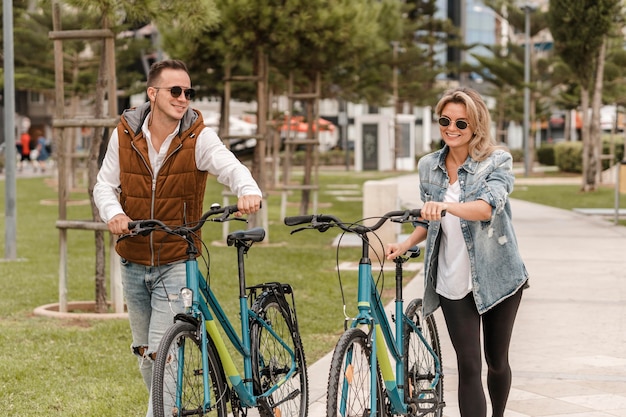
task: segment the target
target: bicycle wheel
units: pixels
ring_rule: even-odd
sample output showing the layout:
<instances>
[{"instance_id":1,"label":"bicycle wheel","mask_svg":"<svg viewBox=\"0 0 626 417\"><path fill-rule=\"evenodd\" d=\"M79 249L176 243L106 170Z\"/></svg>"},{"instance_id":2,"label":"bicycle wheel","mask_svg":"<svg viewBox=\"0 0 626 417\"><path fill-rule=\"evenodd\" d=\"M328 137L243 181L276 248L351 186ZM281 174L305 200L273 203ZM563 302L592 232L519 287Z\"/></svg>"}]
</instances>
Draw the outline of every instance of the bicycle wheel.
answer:
<instances>
[{"instance_id":1,"label":"bicycle wheel","mask_svg":"<svg viewBox=\"0 0 626 417\"><path fill-rule=\"evenodd\" d=\"M334 351L329 374L327 398L327 417L368 417L371 413L371 393L373 389L377 389L377 415L383 417L384 401L380 373L376 371L376 387L371 387L371 347L367 336L361 329L353 328L346 331L339 340Z\"/></svg>"},{"instance_id":2,"label":"bicycle wheel","mask_svg":"<svg viewBox=\"0 0 626 417\"><path fill-rule=\"evenodd\" d=\"M308 413L308 381L304 351L299 334L291 317L288 302L272 293L266 293L258 298L253 307L254 311L259 315L294 353L296 362L296 372L268 397L268 404L273 413L267 416L268 410L260 406L259 411L262 417L306 417ZM278 340L258 321L252 319L251 326L251 342L252 368L254 373L255 391L257 395L265 392L287 375L292 365L292 359L290 354Z\"/></svg>"},{"instance_id":3,"label":"bicycle wheel","mask_svg":"<svg viewBox=\"0 0 626 417\"><path fill-rule=\"evenodd\" d=\"M439 375L439 379L435 382L437 374L435 367L435 359L410 324L404 323L404 351L407 357L405 364L405 400L410 407L411 415L438 417L442 416L443 400L443 375ZM407 306L406 315L409 320L415 324L441 363L441 351L439 337L434 317L431 315L424 319L422 311L422 299L415 299Z\"/></svg>"},{"instance_id":4,"label":"bicycle wheel","mask_svg":"<svg viewBox=\"0 0 626 417\"><path fill-rule=\"evenodd\" d=\"M208 339L208 347L209 379L211 400L209 410L203 410L204 402L204 396L201 339L196 326L190 322L178 321L169 328L163 337L158 349L153 369L152 388L152 397L153 413L155 417L202 416L227 417L227 384L212 342ZM176 405L176 399L180 395L180 409ZM182 368L181 380L178 376L180 368Z\"/></svg>"}]
</instances>

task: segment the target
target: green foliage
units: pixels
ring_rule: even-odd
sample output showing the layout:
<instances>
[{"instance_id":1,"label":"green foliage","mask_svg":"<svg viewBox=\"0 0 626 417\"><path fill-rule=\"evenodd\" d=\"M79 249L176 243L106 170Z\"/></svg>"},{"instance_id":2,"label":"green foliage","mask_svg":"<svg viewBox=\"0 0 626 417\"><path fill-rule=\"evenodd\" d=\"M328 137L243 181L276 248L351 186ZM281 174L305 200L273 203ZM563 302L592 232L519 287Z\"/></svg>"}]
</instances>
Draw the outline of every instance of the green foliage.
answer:
<instances>
[{"instance_id":1,"label":"green foliage","mask_svg":"<svg viewBox=\"0 0 626 417\"><path fill-rule=\"evenodd\" d=\"M583 146L582 142L559 142L554 147L554 153L555 163L559 170L565 172L582 173L582 152Z\"/></svg>"},{"instance_id":2,"label":"green foliage","mask_svg":"<svg viewBox=\"0 0 626 417\"><path fill-rule=\"evenodd\" d=\"M562 172L582 173L582 154L583 146L582 142L561 142L556 144L553 148L555 164ZM621 161L624 156L624 143L617 143L614 147L614 160L606 159L602 159L602 169L606 170L616 161ZM612 147L609 138L605 137L602 141L602 155L610 155Z\"/></svg>"},{"instance_id":3,"label":"green foliage","mask_svg":"<svg viewBox=\"0 0 626 417\"><path fill-rule=\"evenodd\" d=\"M548 22L554 41L555 48L564 62L569 66L584 88L590 88L595 72L597 60L597 54L604 40L604 36L609 33L613 25L615 16L619 14L620 0L551 0L548 16Z\"/></svg>"},{"instance_id":4,"label":"green foliage","mask_svg":"<svg viewBox=\"0 0 626 417\"><path fill-rule=\"evenodd\" d=\"M539 164L549 166L555 166L555 153L553 144L544 144L536 150L537 159L536 159Z\"/></svg>"}]
</instances>

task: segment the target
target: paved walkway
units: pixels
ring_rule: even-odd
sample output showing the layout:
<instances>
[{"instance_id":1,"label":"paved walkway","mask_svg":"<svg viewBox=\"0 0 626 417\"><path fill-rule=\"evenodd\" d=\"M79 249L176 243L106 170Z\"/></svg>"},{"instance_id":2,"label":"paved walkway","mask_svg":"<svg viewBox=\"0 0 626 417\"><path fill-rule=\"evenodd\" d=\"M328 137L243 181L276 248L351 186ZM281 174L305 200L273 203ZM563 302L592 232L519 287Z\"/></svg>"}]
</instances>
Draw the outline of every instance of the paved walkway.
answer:
<instances>
[{"instance_id":1,"label":"paved walkway","mask_svg":"<svg viewBox=\"0 0 626 417\"><path fill-rule=\"evenodd\" d=\"M514 222L521 251L530 274L531 288L524 294L514 332L510 354L514 380L505 417L593 417L626 416L626 228L596 217L512 199ZM459 417L456 392L457 374L454 352L451 347L441 312L436 313L443 350L445 406L444 417ZM311 366L309 373L312 387L310 417L325 416L325 393L330 354ZM421 294L422 277L420 273L409 285L415 294ZM398 181L416 181L415 176L405 176ZM516 184L521 185L527 180L521 177ZM579 183L579 179L573 178L572 183Z\"/></svg>"}]
</instances>

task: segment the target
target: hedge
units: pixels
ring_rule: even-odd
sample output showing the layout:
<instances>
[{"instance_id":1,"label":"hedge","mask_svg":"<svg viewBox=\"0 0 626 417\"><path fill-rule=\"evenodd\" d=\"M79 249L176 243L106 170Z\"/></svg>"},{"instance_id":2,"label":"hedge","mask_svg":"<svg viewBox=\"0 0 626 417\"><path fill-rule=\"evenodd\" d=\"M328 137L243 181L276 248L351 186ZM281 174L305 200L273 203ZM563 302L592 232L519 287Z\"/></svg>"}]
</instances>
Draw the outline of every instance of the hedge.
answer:
<instances>
[{"instance_id":1,"label":"hedge","mask_svg":"<svg viewBox=\"0 0 626 417\"><path fill-rule=\"evenodd\" d=\"M539 157L538 161L543 164L550 159L549 153L552 148L554 164L563 172L582 173L582 156L583 144L579 141L574 142L560 142L554 145L544 145L538 153ZM621 161L624 156L624 144L615 144L615 161ZM609 139L603 139L602 148L602 155L609 155L611 146ZM602 164L604 170L608 169L611 165L612 161L608 159L603 159Z\"/></svg>"}]
</instances>

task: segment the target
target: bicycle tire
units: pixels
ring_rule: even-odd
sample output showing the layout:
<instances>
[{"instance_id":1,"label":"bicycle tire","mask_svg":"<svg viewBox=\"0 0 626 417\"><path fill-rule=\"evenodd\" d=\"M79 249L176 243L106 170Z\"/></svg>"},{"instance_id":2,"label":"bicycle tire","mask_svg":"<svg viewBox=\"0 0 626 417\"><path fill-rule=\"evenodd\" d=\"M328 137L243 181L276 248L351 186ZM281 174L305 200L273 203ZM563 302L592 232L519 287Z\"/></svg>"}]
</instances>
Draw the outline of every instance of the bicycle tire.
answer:
<instances>
[{"instance_id":1,"label":"bicycle tire","mask_svg":"<svg viewBox=\"0 0 626 417\"><path fill-rule=\"evenodd\" d=\"M404 323L404 351L407 359L404 363L405 387L405 401L409 406L410 416L442 417L444 403L443 376L442 374L434 387L432 385L436 376L435 363L434 359L411 325ZM411 321L421 330L422 334L437 356L441 365L441 347L436 323L432 315L425 318L423 316L421 299L415 299L406 307L406 316Z\"/></svg>"},{"instance_id":2,"label":"bicycle tire","mask_svg":"<svg viewBox=\"0 0 626 417\"><path fill-rule=\"evenodd\" d=\"M292 319L287 301L273 293L268 292L261 295L255 302L252 308L260 318L271 326L273 330L294 353L297 367L295 373L267 398L269 407L273 410L270 415L267 408L259 407L260 417L307 417L309 404L308 376L304 351L296 325ZM252 365L255 389L255 394L259 395L266 391L286 376L292 364L291 357L288 352L259 321L252 319L250 328L251 332L251 345Z\"/></svg>"},{"instance_id":3,"label":"bicycle tire","mask_svg":"<svg viewBox=\"0 0 626 417\"><path fill-rule=\"evenodd\" d=\"M371 396L371 343L364 331L357 328L352 328L343 333L334 350L329 375L327 397L327 412L326 417L349 416L361 416L365 417L371 414L370 402ZM377 399L376 405L378 416L384 416L384 394L380 372L376 369Z\"/></svg>"},{"instance_id":4,"label":"bicycle tire","mask_svg":"<svg viewBox=\"0 0 626 417\"><path fill-rule=\"evenodd\" d=\"M165 333L159 346L153 368L152 387L151 391L154 417L203 416L226 417L228 413L227 406L227 384L214 346L211 340L207 338L208 347L209 379L211 386L211 405L209 410L203 411L204 399L201 340L197 326L185 321L176 321ZM183 359L183 370L182 409L178 410L175 406L178 382L177 373L180 363L179 359L180 346L184 346Z\"/></svg>"}]
</instances>

